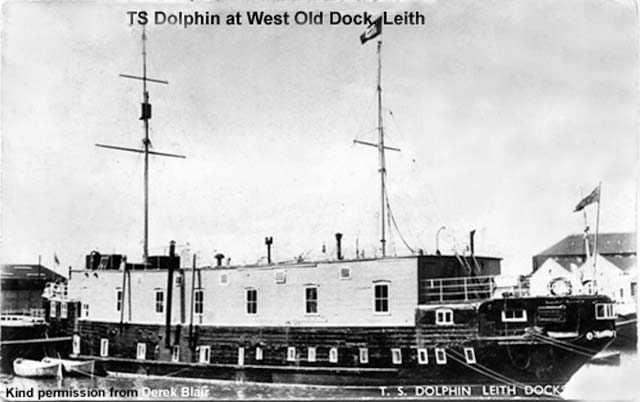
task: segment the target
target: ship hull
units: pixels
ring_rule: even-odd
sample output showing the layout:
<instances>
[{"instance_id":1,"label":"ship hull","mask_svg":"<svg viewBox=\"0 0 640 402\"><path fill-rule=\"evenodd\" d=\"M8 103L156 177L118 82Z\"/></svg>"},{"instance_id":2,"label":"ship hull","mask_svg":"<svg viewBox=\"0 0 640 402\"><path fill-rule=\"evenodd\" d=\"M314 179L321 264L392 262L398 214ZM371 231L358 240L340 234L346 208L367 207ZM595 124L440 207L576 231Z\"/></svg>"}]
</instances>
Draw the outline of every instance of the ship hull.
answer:
<instances>
[{"instance_id":1,"label":"ship hull","mask_svg":"<svg viewBox=\"0 0 640 402\"><path fill-rule=\"evenodd\" d=\"M422 329L413 327L355 328L302 327L280 328L213 327L209 326L192 327L190 338L188 325L172 327L174 338L179 339L180 349L179 361L172 363L170 355L163 355L163 343L150 344L144 357L136 356L136 345L143 340L160 340L166 327L159 325L124 324L80 322L80 331L83 335L81 359L94 359L107 371L132 374L256 382L346 386L372 386L458 384L503 384L564 385L578 369L613 339L609 337L587 339L583 336L576 339L553 340L549 338L501 337L487 339L471 336L461 329L448 334L446 338L426 337ZM210 363L200 363L195 341L212 345ZM340 355L337 362L331 363L328 358L329 345L339 344ZM108 357L100 357L100 338L110 340ZM365 344L368 348L368 362L362 365L358 360L359 348ZM394 364L390 352L392 348L400 349L402 362ZM475 363L469 363L464 354L464 348L474 349ZM307 350L312 345L318 353L314 362L308 361ZM436 348L444 350L445 362L438 362L435 355ZM418 347L426 350L427 362L419 362ZM296 351L292 362L287 360L287 349L293 346ZM255 345L259 345L263 350L262 360L256 360ZM244 350L239 362L239 346Z\"/></svg>"},{"instance_id":2,"label":"ship hull","mask_svg":"<svg viewBox=\"0 0 640 402\"><path fill-rule=\"evenodd\" d=\"M636 312L631 314L617 316L616 325L616 338L612 346L612 347L620 349L636 349L638 341L637 333L637 316Z\"/></svg>"},{"instance_id":3,"label":"ship hull","mask_svg":"<svg viewBox=\"0 0 640 402\"><path fill-rule=\"evenodd\" d=\"M79 356L94 359L107 371L117 373L125 373L149 376L164 376L168 377L275 383L345 386L444 385L520 384L533 385L564 385L578 369L590 359L589 357L576 357L573 353L545 345L533 346L523 346L529 350L523 353L521 344L519 352L508 351L517 345L488 346L480 350L480 355L489 354L493 355L491 362L474 366L450 360L446 365L438 366L434 363L426 366L408 365L401 368L369 368L333 367L278 366L256 365L244 366L221 364L177 363L117 358L102 358L94 356ZM525 367L530 355L533 359L528 367Z\"/></svg>"},{"instance_id":4,"label":"ship hull","mask_svg":"<svg viewBox=\"0 0 640 402\"><path fill-rule=\"evenodd\" d=\"M4 325L0 327L0 372L7 373L12 372L13 362L15 359L20 357L38 360L45 356L42 344L28 342L39 339L45 339L47 327L44 325L33 324L29 325L10 326Z\"/></svg>"}]
</instances>

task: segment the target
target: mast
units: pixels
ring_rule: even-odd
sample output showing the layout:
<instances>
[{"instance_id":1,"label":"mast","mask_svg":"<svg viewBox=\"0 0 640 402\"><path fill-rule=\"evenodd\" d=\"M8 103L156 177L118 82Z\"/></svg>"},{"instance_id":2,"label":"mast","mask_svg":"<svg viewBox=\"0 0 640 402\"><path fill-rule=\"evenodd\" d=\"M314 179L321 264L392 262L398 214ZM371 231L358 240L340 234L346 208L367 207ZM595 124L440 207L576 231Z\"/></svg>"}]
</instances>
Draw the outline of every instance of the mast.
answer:
<instances>
[{"instance_id":1,"label":"mast","mask_svg":"<svg viewBox=\"0 0 640 402\"><path fill-rule=\"evenodd\" d=\"M148 264L148 216L149 210L148 206L149 202L149 155L154 155L181 158L185 159L185 155L181 155L152 151L150 150L151 144L149 136L149 120L151 117L151 112L152 108L149 102L149 93L147 89L147 82L151 82L168 85L168 81L149 78L147 76L147 63L146 42L147 38L145 29L143 25L142 40L142 57L143 55L142 77L138 76L124 74L120 74L120 77L132 79L142 80L143 84L143 102L141 105L141 115L140 120L142 120L144 125L144 137L142 141L143 150L100 144L94 144L99 147L144 154L144 228L143 251L143 263Z\"/></svg>"},{"instance_id":2,"label":"mast","mask_svg":"<svg viewBox=\"0 0 640 402\"><path fill-rule=\"evenodd\" d=\"M381 245L382 257L386 256L385 220L385 186L386 172L384 146L384 135L382 111L382 98L381 75L381 50L382 42L380 39L377 43L378 67L377 89L378 109L378 132L379 142L378 146L379 154L379 168L381 188L381 217Z\"/></svg>"},{"instance_id":3,"label":"mast","mask_svg":"<svg viewBox=\"0 0 640 402\"><path fill-rule=\"evenodd\" d=\"M599 225L600 215L601 193L601 182L599 182L598 189L597 209L596 222L596 228L594 240L593 261L593 285L597 295L597 290L596 267L597 253L598 243Z\"/></svg>"},{"instance_id":4,"label":"mast","mask_svg":"<svg viewBox=\"0 0 640 402\"><path fill-rule=\"evenodd\" d=\"M142 40L143 49L142 53L143 57L143 90L142 119L144 123L144 129L145 137L143 141L144 151L144 232L143 255L143 260L146 265L148 259L148 202L149 170L148 166L149 162L149 119L151 116L151 106L149 102L149 94L147 90L146 54L146 33L143 27Z\"/></svg>"},{"instance_id":5,"label":"mast","mask_svg":"<svg viewBox=\"0 0 640 402\"><path fill-rule=\"evenodd\" d=\"M378 39L377 46L378 65L377 84L377 89L378 117L377 122L378 142L376 143L354 139L354 143L370 146L378 149L379 159L380 189L380 210L381 232L381 247L382 257L386 257L386 208L387 204L386 189L386 173L385 150L401 151L397 148L384 145L384 133L382 99L381 72L382 68L381 51L382 41ZM365 32L360 39L363 44L370 39L381 34L381 18L379 17Z\"/></svg>"}]
</instances>

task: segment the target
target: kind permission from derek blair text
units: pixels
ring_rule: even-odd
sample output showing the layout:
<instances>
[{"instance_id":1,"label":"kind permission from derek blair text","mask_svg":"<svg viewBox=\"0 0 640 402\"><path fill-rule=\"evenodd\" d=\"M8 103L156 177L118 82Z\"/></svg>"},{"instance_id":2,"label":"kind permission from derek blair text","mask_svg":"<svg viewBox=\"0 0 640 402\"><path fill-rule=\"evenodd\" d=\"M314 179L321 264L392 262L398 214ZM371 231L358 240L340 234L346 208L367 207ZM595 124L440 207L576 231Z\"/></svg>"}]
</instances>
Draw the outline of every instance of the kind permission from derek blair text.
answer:
<instances>
[{"instance_id":1,"label":"kind permission from derek blair text","mask_svg":"<svg viewBox=\"0 0 640 402\"><path fill-rule=\"evenodd\" d=\"M142 25L150 24L159 25L173 25L185 28L197 26L217 26L221 25L234 26L239 25L262 26L313 25L348 25L370 26L378 17L382 18L382 25L423 25L427 22L425 15L417 11L409 11L389 13L385 11L380 14L373 14L368 12L354 13L346 13L335 11L285 11L281 12L247 11L224 14L213 13L208 11L170 12L157 10L153 11L131 10L126 12L129 25L137 24Z\"/></svg>"}]
</instances>

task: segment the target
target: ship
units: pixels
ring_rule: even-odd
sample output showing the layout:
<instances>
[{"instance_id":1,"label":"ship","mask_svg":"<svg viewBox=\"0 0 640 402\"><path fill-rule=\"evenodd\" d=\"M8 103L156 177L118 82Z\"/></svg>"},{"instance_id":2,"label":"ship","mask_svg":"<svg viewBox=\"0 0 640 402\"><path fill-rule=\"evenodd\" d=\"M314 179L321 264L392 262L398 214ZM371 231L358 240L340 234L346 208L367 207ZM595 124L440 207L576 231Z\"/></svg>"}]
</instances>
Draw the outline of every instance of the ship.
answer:
<instances>
[{"instance_id":1,"label":"ship","mask_svg":"<svg viewBox=\"0 0 640 402\"><path fill-rule=\"evenodd\" d=\"M62 336L50 336L51 326L46 319L44 306L49 304L43 297L43 291L48 292L54 289L62 289L63 285L61 281L63 277L39 264L10 264L2 265L2 314L0 318L0 372L11 372L13 361L17 358L41 359L49 354L54 354L56 350L63 352L70 350L69 343L71 333L68 328L60 331L56 327L54 331ZM60 320L70 322L69 317L71 312L67 309L66 303L56 306Z\"/></svg>"},{"instance_id":2,"label":"ship","mask_svg":"<svg viewBox=\"0 0 640 402\"><path fill-rule=\"evenodd\" d=\"M143 76L121 75L143 81L142 119L145 130L142 150L102 144L98 147L144 154L145 202L143 260L136 263L121 254L88 253L84 267L70 270L67 294L75 300L72 356L85 360L93 360L111 373L261 382L343 386L380 386L422 384L498 384L521 389L529 384L561 385L615 338L615 306L611 299L602 295L578 295L562 297L532 297L523 295L517 287L509 292L498 291L495 280L501 269L501 258L476 254L472 247L469 253L427 254L420 251L406 256L389 256L385 250L386 165L384 135L381 113L381 41L377 41L378 67L378 144L360 142L378 148L381 185L381 225L380 256L346 258L342 252L342 233L335 233L335 255L314 261L301 258L283 263L271 260L272 237L265 237L267 258L259 264L232 265L221 252L211 266L181 261L175 242L170 241L167 255L148 255L148 155L183 157L179 155L149 150L149 121L152 115L147 84L167 82L146 77L146 36L143 31ZM361 37L363 43L378 37L381 27L377 19Z\"/></svg>"}]
</instances>

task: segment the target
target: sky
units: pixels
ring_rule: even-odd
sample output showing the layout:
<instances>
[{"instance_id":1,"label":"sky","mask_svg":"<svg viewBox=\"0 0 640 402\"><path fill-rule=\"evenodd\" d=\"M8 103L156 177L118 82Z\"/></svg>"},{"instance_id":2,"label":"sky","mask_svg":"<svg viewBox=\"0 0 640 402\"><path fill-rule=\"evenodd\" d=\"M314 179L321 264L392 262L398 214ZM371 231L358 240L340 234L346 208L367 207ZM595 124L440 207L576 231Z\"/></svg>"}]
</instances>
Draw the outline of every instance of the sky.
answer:
<instances>
[{"instance_id":1,"label":"sky","mask_svg":"<svg viewBox=\"0 0 640 402\"><path fill-rule=\"evenodd\" d=\"M141 82L119 78L119 74L141 74L141 25L129 23L128 11L226 14L261 10L271 13L309 11L325 13L323 25L253 26L211 26L147 25L148 76L169 81L169 85L149 84L153 111L150 134L154 150L187 155L185 160L152 156L150 168L150 254L165 254L170 240L175 240L186 261L195 252L201 264L213 264L216 252L231 258L232 264L254 263L266 255L264 237L273 236L275 260L326 259L334 255L334 233L343 232L344 255L353 258L356 247L368 256L379 255L380 228L378 158L375 148L353 144L354 139L377 142L376 41L359 44L364 25L329 25L326 15L332 11L344 14L418 11L426 17L425 25L384 25L382 37L382 84L385 143L402 151L387 152L388 196L399 231L411 249L434 253L437 229L442 253L465 252L469 230L476 230L476 253L501 256L505 273L530 273L532 256L570 234L583 232L584 215L571 212L580 199L601 182L600 232L635 231L637 202L639 29L635 4L630 1L597 0L541 1L452 1L416 2L166 3L44 2L5 2L2 11L2 192L1 261L7 263L41 263L53 267L55 254L60 262L59 271L82 266L84 255L93 250L128 254L129 261L141 261L143 230L143 156L94 147L99 143L140 149L144 132L140 118ZM388 237L389 255L410 254L394 227ZM595 231L597 204L586 208L589 227Z\"/></svg>"}]
</instances>

